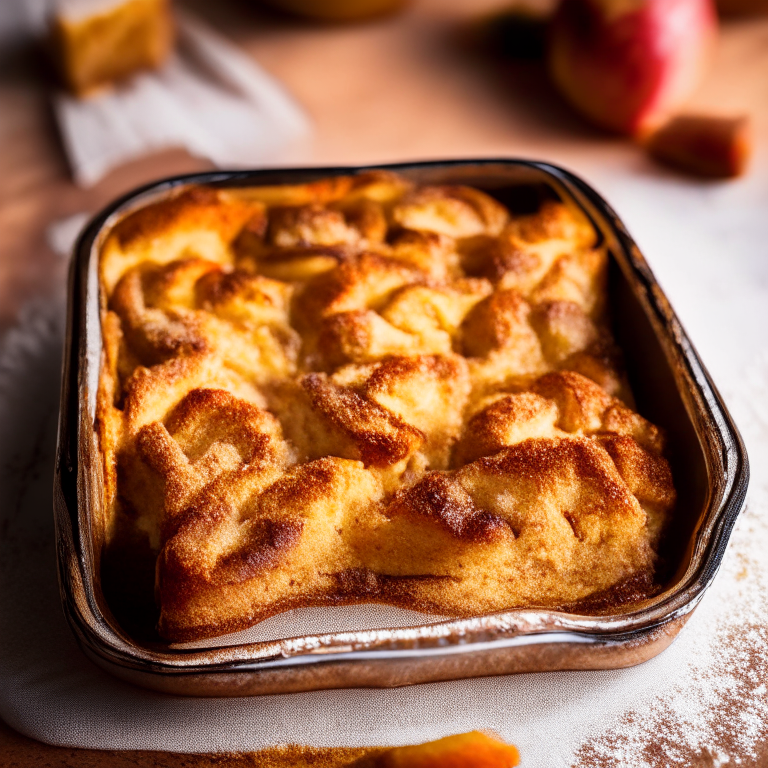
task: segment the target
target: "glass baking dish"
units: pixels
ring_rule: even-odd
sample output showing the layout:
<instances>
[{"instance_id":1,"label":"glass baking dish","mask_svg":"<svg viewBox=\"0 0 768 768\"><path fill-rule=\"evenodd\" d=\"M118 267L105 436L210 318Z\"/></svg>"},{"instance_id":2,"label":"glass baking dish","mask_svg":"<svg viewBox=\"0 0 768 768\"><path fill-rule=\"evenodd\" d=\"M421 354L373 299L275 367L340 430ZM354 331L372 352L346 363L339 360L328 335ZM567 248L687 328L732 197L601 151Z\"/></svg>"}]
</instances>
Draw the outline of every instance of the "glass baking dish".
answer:
<instances>
[{"instance_id":1,"label":"glass baking dish","mask_svg":"<svg viewBox=\"0 0 768 768\"><path fill-rule=\"evenodd\" d=\"M742 440L708 374L640 252L612 208L579 177L550 164L520 160L463 160L351 168L320 168L202 173L159 181L128 194L95 217L76 244L71 271L54 497L60 591L65 614L84 652L100 666L119 677L146 687L176 694L223 697L350 687L388 687L478 676L556 670L623 668L640 663L665 650L682 628L718 571L735 521L743 506L749 478L748 460ZM627 370L640 413L666 430L679 499L662 553L666 577L664 590L653 598L604 615L583 615L543 609L518 609L470 618L430 621L409 626L303 634L252 642L232 639L223 647L210 640L203 648L134 640L118 625L104 599L100 581L102 466L94 425L102 346L97 262L102 235L129 211L193 183L232 188L271 184L297 184L331 176L384 168L423 184L470 184L491 193L513 209L524 210L543 195L555 195L583 209L611 254L609 297L614 332L625 353Z\"/></svg>"}]
</instances>

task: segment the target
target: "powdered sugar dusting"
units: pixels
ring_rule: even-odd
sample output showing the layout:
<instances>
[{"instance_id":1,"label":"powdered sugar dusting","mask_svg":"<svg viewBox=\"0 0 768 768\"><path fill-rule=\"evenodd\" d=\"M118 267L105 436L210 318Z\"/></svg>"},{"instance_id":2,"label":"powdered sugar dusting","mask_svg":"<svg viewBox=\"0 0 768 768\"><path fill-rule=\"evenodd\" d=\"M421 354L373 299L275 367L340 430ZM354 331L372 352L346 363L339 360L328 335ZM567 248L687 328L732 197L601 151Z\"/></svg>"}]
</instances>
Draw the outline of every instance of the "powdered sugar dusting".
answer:
<instances>
[{"instance_id":1,"label":"powdered sugar dusting","mask_svg":"<svg viewBox=\"0 0 768 768\"><path fill-rule=\"evenodd\" d=\"M638 710L628 711L586 741L578 748L573 765L582 768L669 768L698 766L715 767L768 765L768 570L763 566L768 548L768 482L762 470L768 463L768 405L764 399L768 388L768 354L761 355L728 389L726 399L746 441L753 469L753 474L747 506L736 527L718 579L705 598L706 609L698 611L684 631L689 650L673 684Z\"/></svg>"}]
</instances>

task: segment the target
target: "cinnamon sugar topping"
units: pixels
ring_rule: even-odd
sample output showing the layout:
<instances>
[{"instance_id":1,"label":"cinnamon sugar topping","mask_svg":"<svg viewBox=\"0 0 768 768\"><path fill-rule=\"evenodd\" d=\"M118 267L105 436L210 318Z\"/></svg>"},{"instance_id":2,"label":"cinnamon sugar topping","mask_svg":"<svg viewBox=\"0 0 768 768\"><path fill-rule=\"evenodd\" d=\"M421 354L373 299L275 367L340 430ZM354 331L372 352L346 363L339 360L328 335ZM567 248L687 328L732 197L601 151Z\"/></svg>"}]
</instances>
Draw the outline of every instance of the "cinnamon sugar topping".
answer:
<instances>
[{"instance_id":1,"label":"cinnamon sugar topping","mask_svg":"<svg viewBox=\"0 0 768 768\"><path fill-rule=\"evenodd\" d=\"M367 601L390 602L453 616L527 605L568 606L624 583L652 585L657 541L676 498L660 431L620 400L628 391L605 315L607 257L582 214L561 203L548 201L537 214L516 217L486 192L462 186L416 187L392 174L374 173L295 186L223 191L193 187L129 214L108 235L101 253L105 352L98 398L109 532L130 530L156 554L160 633L169 640L190 640L243 628L279 611L298 606Z\"/></svg>"}]
</instances>

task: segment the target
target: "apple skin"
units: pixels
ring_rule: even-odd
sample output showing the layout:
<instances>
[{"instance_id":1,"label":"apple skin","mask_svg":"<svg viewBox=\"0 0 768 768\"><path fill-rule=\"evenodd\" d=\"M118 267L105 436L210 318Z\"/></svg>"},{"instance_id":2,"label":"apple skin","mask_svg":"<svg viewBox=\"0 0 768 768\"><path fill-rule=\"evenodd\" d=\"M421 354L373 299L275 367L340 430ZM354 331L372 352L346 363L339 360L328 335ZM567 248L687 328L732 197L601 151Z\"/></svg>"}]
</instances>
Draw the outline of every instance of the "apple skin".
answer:
<instances>
[{"instance_id":1,"label":"apple skin","mask_svg":"<svg viewBox=\"0 0 768 768\"><path fill-rule=\"evenodd\" d=\"M642 136L661 123L695 88L709 60L717 38L718 20L713 0L563 0L551 24L548 57L551 76L566 99L594 124L617 133Z\"/></svg>"}]
</instances>

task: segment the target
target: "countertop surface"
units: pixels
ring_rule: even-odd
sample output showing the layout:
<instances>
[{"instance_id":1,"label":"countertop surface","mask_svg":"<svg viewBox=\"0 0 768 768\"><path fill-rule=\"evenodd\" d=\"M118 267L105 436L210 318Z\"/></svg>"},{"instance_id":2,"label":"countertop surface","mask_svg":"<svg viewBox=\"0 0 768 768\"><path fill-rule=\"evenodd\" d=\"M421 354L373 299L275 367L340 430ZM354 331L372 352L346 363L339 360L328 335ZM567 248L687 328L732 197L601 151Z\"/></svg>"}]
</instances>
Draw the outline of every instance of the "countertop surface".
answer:
<instances>
[{"instance_id":1,"label":"countertop surface","mask_svg":"<svg viewBox=\"0 0 768 768\"><path fill-rule=\"evenodd\" d=\"M346 26L314 25L255 10L248 3L226 0L213 4L187 3L283 81L308 112L316 132L307 165L338 165L465 157L526 157L559 163L588 178L615 206L649 259L704 359L717 359L711 373L747 366L768 320L768 19L727 22L712 71L692 101L692 109L752 114L756 144L754 163L746 179L720 184L686 180L652 164L633 144L593 131L560 102L536 63L496 65L467 43L473 23L501 3L488 0L422 0L395 17ZM64 279L66 264L47 242L49 224L76 213L94 213L117 195L157 177L209 168L206 163L177 149L141 159L115 171L92 189L78 189L71 181L50 108L50 79L44 62L25 45L0 45L0 335L11 326L27 302L51 293ZM39 745L0 727L0 756L1 765L94 765L87 753ZM713 274L723 268L751 274L738 316L721 317L711 288L717 281L696 282L695 271ZM713 237L722 249L723 260L711 256ZM152 756L138 756L130 764L154 764Z\"/></svg>"}]
</instances>

